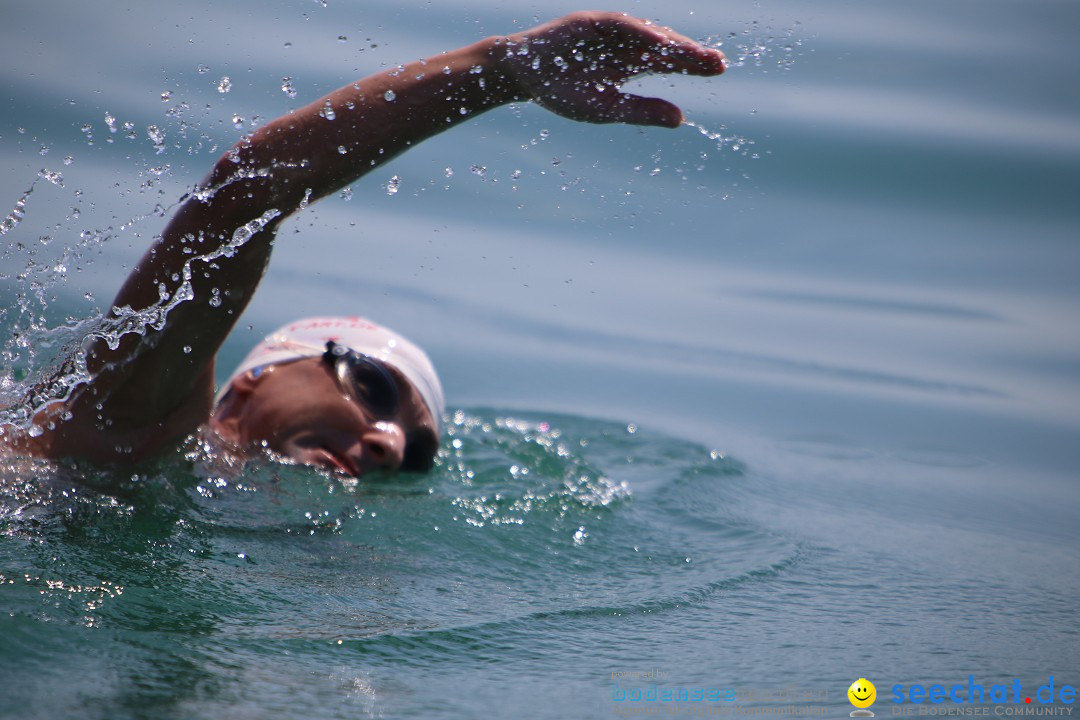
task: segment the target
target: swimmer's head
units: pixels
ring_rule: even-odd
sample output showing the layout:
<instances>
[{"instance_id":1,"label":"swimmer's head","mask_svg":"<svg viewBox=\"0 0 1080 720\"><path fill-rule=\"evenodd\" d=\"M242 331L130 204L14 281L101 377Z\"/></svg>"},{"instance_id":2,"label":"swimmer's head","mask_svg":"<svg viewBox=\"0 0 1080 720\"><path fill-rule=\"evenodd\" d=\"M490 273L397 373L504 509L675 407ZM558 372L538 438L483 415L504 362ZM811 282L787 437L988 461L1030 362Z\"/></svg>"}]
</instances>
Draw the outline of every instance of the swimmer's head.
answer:
<instances>
[{"instance_id":1,"label":"swimmer's head","mask_svg":"<svg viewBox=\"0 0 1080 720\"><path fill-rule=\"evenodd\" d=\"M249 352L219 391L216 401L220 401L237 377L258 367L287 362L306 357L323 356L328 341L377 359L397 369L419 392L436 423L440 423L445 410L445 402L441 385L433 364L421 348L398 333L364 318L352 316L304 318L285 325L268 335Z\"/></svg>"},{"instance_id":2,"label":"swimmer's head","mask_svg":"<svg viewBox=\"0 0 1080 720\"><path fill-rule=\"evenodd\" d=\"M306 464L319 465L357 475L374 466L413 469L429 465L435 452L445 404L441 385L431 361L418 346L392 330L360 317L311 317L292 322L269 334L249 352L219 391L212 425L243 442L257 442Z\"/></svg>"}]
</instances>

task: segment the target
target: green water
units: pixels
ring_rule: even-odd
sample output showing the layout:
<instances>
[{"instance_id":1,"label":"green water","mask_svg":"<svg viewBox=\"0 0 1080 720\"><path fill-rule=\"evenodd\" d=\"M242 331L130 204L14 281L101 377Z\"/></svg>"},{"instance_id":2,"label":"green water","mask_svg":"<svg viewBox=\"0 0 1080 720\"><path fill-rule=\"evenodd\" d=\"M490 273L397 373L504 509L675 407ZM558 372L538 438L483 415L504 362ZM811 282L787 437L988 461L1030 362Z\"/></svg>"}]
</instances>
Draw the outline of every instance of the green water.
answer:
<instances>
[{"instance_id":1,"label":"green water","mask_svg":"<svg viewBox=\"0 0 1080 720\"><path fill-rule=\"evenodd\" d=\"M738 463L697 446L614 425L565 417L542 421L506 418L487 412L457 415L436 470L428 476L377 478L363 483L263 462L242 472L211 473L212 461L193 443L188 463L166 463L122 479L111 473L92 473L88 489L83 471L31 463L3 483L2 557L7 710L24 717L50 717L79 708L92 717L147 716L157 713L230 715L247 710L289 716L308 711L343 718L376 706L394 714L429 713L428 670L485 672L492 666L539 674L549 667L578 665L578 652L598 642L605 631L631 630L625 619L660 615L734 589L773 581L808 553L729 509L746 478ZM64 687L46 691L41 679L65 677Z\"/></svg>"}]
</instances>

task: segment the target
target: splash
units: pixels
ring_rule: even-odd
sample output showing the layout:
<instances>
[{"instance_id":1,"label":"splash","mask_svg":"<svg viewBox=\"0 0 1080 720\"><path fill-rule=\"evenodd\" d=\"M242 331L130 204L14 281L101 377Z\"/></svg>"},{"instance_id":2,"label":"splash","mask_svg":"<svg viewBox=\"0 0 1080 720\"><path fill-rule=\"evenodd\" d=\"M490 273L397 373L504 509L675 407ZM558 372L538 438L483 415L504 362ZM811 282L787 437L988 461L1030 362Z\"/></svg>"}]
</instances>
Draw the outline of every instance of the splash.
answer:
<instances>
[{"instance_id":1,"label":"splash","mask_svg":"<svg viewBox=\"0 0 1080 720\"><path fill-rule=\"evenodd\" d=\"M791 69L801 51L803 41L799 36L802 29L798 20L792 26L777 30L754 19L740 32L731 32L723 38L709 37L703 41L703 45L723 49L728 58L727 64L731 67L740 68L756 67L766 73L772 70L786 71Z\"/></svg>"},{"instance_id":2,"label":"splash","mask_svg":"<svg viewBox=\"0 0 1080 720\"><path fill-rule=\"evenodd\" d=\"M586 528L576 523L586 517L595 517L596 512L628 500L632 494L627 482L613 480L589 465L579 452L584 445L569 440L562 431L546 422L534 422L512 417L496 417L493 421L458 411L453 415L446 431L450 446L440 453L439 465L462 486L451 502L458 514L456 519L476 528L491 525L523 525L532 520L557 523L572 522L570 533L575 544L582 544L588 536Z\"/></svg>"},{"instance_id":3,"label":"splash","mask_svg":"<svg viewBox=\"0 0 1080 720\"><path fill-rule=\"evenodd\" d=\"M43 179L59 187L65 186L62 173L42 168L30 186L15 203L12 210L0 224L0 236L5 235L16 228L25 218L27 204L39 181Z\"/></svg>"},{"instance_id":4,"label":"splash","mask_svg":"<svg viewBox=\"0 0 1080 720\"><path fill-rule=\"evenodd\" d=\"M747 156L758 157L752 151L752 147L756 144L754 140L738 134L727 134L727 129L723 126L717 131L712 131L693 121L686 120L683 124L697 130L700 134L716 143L716 149L722 151L727 150Z\"/></svg>"},{"instance_id":5,"label":"splash","mask_svg":"<svg viewBox=\"0 0 1080 720\"><path fill-rule=\"evenodd\" d=\"M158 302L141 310L115 306L108 316L96 315L83 319L70 318L58 324L48 322L47 311L54 300L53 289L66 280L69 266L76 265L86 251L99 246L118 232L114 228L82 232L80 241L62 249L59 257L46 263L39 261L36 247L27 248L23 243L11 243L0 256L3 260L20 253L28 258L26 267L14 277L19 288L12 309L0 308L0 322L14 320L11 335L0 355L3 362L0 392L0 428L15 427L26 431L32 436L40 435L45 429L34 424L34 416L49 404L69 399L73 391L92 377L87 365L87 350L94 342L103 341L114 350L125 336L163 329L170 311L195 297L191 282L195 262L211 263L219 258L232 256L244 244L282 213L276 209L270 209L234 230L229 240L209 252L189 258L175 278L181 284L171 292L161 287ZM58 173L42 170L30 187L20 198L2 226L4 235L13 230L25 219L27 202L40 180L62 187L64 178ZM240 170L218 186L194 191L192 197L202 200L208 199L222 187L246 178L268 174L270 169ZM164 217L170 210L159 205L153 211L121 224L118 229L123 231L153 214ZM167 171L167 166L147 169L149 175L158 176ZM52 238L43 235L40 245L47 245Z\"/></svg>"}]
</instances>

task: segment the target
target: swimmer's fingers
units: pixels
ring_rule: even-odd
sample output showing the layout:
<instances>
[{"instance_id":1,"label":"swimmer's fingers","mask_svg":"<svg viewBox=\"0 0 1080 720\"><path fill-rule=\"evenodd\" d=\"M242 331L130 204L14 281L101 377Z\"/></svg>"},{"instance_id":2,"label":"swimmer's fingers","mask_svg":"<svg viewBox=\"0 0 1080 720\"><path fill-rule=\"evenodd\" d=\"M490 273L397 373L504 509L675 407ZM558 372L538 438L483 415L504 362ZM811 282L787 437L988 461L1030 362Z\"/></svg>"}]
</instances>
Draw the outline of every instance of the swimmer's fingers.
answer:
<instances>
[{"instance_id":1,"label":"swimmer's fingers","mask_svg":"<svg viewBox=\"0 0 1080 720\"><path fill-rule=\"evenodd\" d=\"M504 63L508 76L521 87L521 95L556 113L576 120L599 123L618 122L676 128L682 121L682 112L674 105L664 100L621 93L618 88L632 77L652 73L675 73L706 76L721 74L724 68L724 55L719 51L705 47L671 30L623 14L584 12L574 14L509 38Z\"/></svg>"},{"instance_id":2,"label":"swimmer's fingers","mask_svg":"<svg viewBox=\"0 0 1080 720\"><path fill-rule=\"evenodd\" d=\"M619 92L612 87L604 91L574 95L549 96L537 98L536 102L547 109L574 120L601 124L606 123L618 123L675 128L683 123L683 114L678 106L665 100Z\"/></svg>"},{"instance_id":3,"label":"swimmer's fingers","mask_svg":"<svg viewBox=\"0 0 1080 720\"><path fill-rule=\"evenodd\" d=\"M671 29L653 23L617 13L590 13L590 20L597 35L604 39L602 49L614 49L616 56L623 55L629 71L628 77L645 73L675 73L703 76L720 75L725 69L726 58L720 50L706 47Z\"/></svg>"},{"instance_id":4,"label":"swimmer's fingers","mask_svg":"<svg viewBox=\"0 0 1080 720\"><path fill-rule=\"evenodd\" d=\"M624 93L620 93L617 101L610 105L602 116L601 122L612 122L672 128L677 128L683 123L684 117L680 108L674 104L660 98L645 97Z\"/></svg>"}]
</instances>

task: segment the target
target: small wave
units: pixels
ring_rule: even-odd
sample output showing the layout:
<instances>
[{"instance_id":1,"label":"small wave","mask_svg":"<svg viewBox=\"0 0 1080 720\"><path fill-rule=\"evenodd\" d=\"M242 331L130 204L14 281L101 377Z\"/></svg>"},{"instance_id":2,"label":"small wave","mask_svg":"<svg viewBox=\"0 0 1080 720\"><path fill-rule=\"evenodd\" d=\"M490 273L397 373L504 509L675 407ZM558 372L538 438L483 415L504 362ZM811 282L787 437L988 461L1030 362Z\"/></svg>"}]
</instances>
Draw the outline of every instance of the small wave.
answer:
<instances>
[{"instance_id":1,"label":"small wave","mask_svg":"<svg viewBox=\"0 0 1080 720\"><path fill-rule=\"evenodd\" d=\"M806 546L797 546L791 554L765 566L709 582L673 595L625 605L587 605L555 610L539 611L492 621L459 626L404 630L395 629L383 634L360 637L337 638L341 644L369 655L379 656L408 664L424 665L435 659L454 659L472 662L498 662L501 658L520 653L525 638L532 644L538 638L579 631L586 635L597 637L588 626L596 622L609 625L612 620L634 615L653 615L673 611L688 611L723 593L732 593L768 583L780 577L811 557L814 551Z\"/></svg>"},{"instance_id":2,"label":"small wave","mask_svg":"<svg viewBox=\"0 0 1080 720\"><path fill-rule=\"evenodd\" d=\"M219 638L208 642L263 655L288 647L357 649L407 664L455 656L488 663L581 633L596 638L613 619L708 608L724 595L766 586L809 556L810 550L768 532L741 516L738 498L748 477L742 464L687 441L627 425L584 418L477 410L453 414L435 471L424 475L376 475L357 481L303 467L261 461L231 468L210 462L196 439L174 457L131 475L37 463L15 476L0 474L4 507L0 530L10 538L0 568L17 586L8 607L27 622L42 618L59 625L108 628L112 632Z\"/></svg>"}]
</instances>

